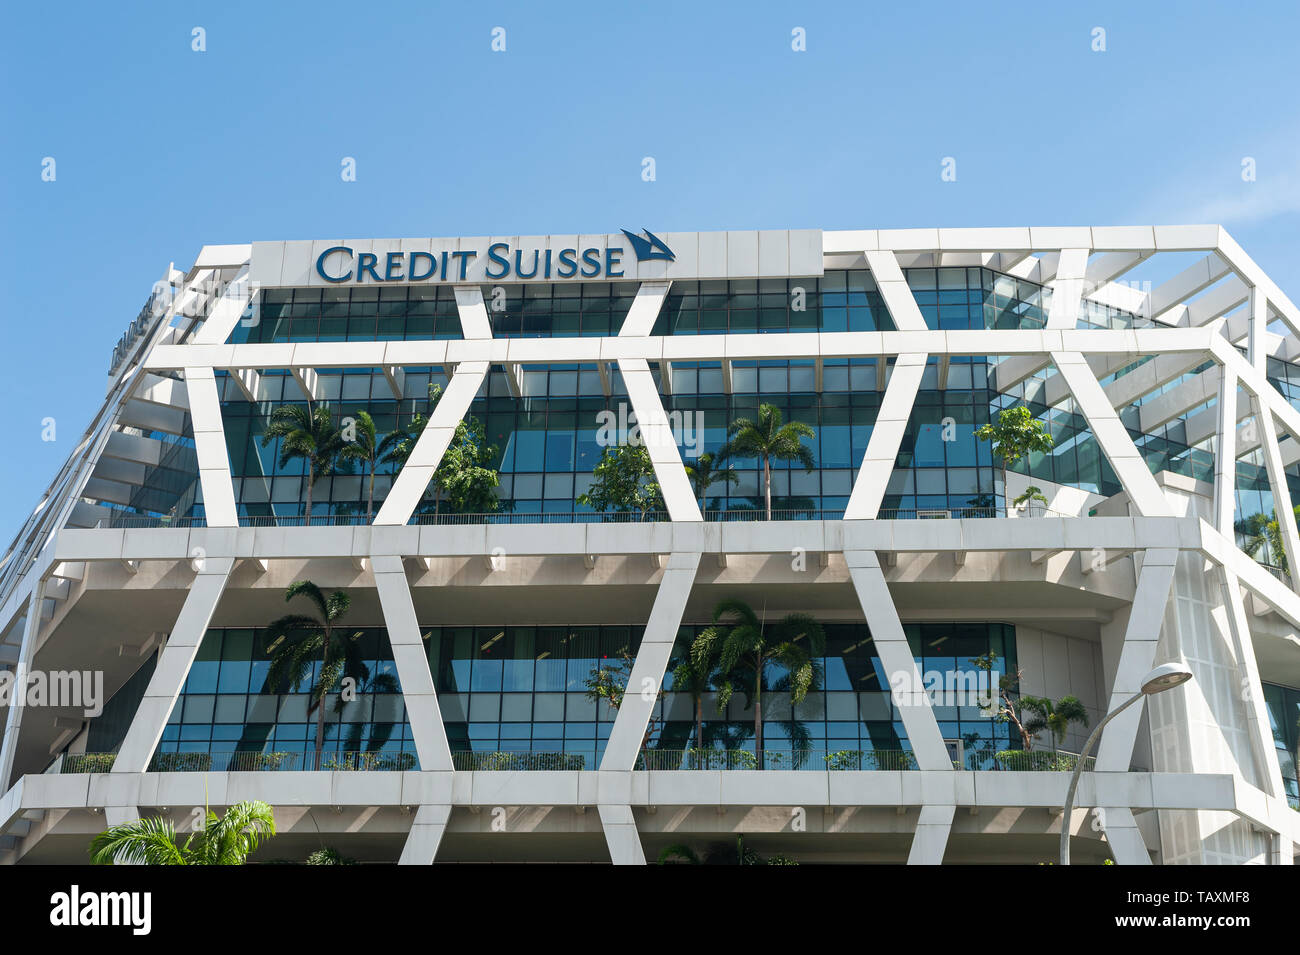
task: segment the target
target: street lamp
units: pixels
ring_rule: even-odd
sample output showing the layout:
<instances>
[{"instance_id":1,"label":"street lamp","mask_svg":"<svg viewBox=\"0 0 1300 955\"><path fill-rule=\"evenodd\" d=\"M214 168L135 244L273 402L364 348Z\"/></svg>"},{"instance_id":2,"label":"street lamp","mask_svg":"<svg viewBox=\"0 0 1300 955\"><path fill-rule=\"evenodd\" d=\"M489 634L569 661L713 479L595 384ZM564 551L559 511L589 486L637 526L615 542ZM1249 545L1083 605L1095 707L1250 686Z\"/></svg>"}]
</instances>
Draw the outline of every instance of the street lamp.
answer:
<instances>
[{"instance_id":1,"label":"street lamp","mask_svg":"<svg viewBox=\"0 0 1300 955\"><path fill-rule=\"evenodd\" d=\"M1144 698L1184 684L1192 678L1192 672L1183 662L1170 662L1158 666L1149 672L1143 680L1141 690L1108 714L1098 723L1086 741L1072 774L1065 800L1061 830L1059 860L1061 865L1070 865L1070 820L1075 795L1082 769L1088 756L1106 724L1130 706Z\"/></svg>"}]
</instances>

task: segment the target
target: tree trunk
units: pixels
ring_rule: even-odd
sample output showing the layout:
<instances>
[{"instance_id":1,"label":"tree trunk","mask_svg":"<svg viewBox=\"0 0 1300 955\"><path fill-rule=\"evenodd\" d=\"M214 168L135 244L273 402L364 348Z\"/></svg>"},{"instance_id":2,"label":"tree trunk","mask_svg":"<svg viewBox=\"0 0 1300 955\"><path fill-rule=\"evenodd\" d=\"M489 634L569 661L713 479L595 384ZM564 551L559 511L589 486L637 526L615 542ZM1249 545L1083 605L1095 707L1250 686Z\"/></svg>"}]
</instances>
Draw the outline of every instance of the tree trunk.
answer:
<instances>
[{"instance_id":1,"label":"tree trunk","mask_svg":"<svg viewBox=\"0 0 1300 955\"><path fill-rule=\"evenodd\" d=\"M759 769L764 768L763 753L762 718L761 685L761 669L760 676L756 681L755 694L755 733L757 764Z\"/></svg>"},{"instance_id":2,"label":"tree trunk","mask_svg":"<svg viewBox=\"0 0 1300 955\"><path fill-rule=\"evenodd\" d=\"M317 771L321 770L324 740L325 691L321 683L322 690L318 704L317 722L315 740L315 767Z\"/></svg>"},{"instance_id":3,"label":"tree trunk","mask_svg":"<svg viewBox=\"0 0 1300 955\"><path fill-rule=\"evenodd\" d=\"M310 526L310 521L312 506L313 476L313 467L310 461L308 462L306 495L305 504L305 522L304 526Z\"/></svg>"},{"instance_id":4,"label":"tree trunk","mask_svg":"<svg viewBox=\"0 0 1300 955\"><path fill-rule=\"evenodd\" d=\"M1004 487L1004 504L1005 512L1007 517L1011 517L1011 500L1007 481L1008 471L1004 460L1002 467L1002 471Z\"/></svg>"},{"instance_id":5,"label":"tree trunk","mask_svg":"<svg viewBox=\"0 0 1300 955\"><path fill-rule=\"evenodd\" d=\"M703 746L702 727L702 693L696 695L695 700L696 745L697 749L701 750L705 747Z\"/></svg>"},{"instance_id":6,"label":"tree trunk","mask_svg":"<svg viewBox=\"0 0 1300 955\"><path fill-rule=\"evenodd\" d=\"M370 462L369 485L368 493L367 516L368 522L373 516L373 497L375 477L375 472L374 463Z\"/></svg>"},{"instance_id":7,"label":"tree trunk","mask_svg":"<svg viewBox=\"0 0 1300 955\"><path fill-rule=\"evenodd\" d=\"M772 518L771 495L771 477L770 460L766 455L763 459L764 469L765 500L766 514L766 519L770 521Z\"/></svg>"}]
</instances>

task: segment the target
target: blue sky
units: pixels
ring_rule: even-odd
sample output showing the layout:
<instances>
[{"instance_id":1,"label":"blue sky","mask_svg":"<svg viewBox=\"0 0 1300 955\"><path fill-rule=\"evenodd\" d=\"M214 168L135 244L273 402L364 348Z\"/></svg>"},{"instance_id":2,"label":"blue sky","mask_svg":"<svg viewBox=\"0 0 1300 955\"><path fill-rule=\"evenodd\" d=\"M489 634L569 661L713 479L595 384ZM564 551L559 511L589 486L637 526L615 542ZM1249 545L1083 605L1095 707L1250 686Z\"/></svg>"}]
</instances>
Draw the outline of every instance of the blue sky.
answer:
<instances>
[{"instance_id":1,"label":"blue sky","mask_svg":"<svg viewBox=\"0 0 1300 955\"><path fill-rule=\"evenodd\" d=\"M675 230L1221 222L1293 298L1300 298L1300 104L1293 81L1299 12L1295 3L884 4L879 3L515 3L96 3L10 6L1 40L0 279L7 344L0 352L0 391L9 414L10 466L0 470L0 547L23 521L102 400L110 351L170 261L187 270L201 245L269 239L607 232L623 226ZM356 158L357 182L341 181L341 158ZM941 182L940 162L954 157L958 180ZM206 53L191 50L192 28L206 30ZM505 27L506 52L491 51L491 31ZM791 30L806 30L807 51L791 51ZM1255 159L1257 181L1242 182L1242 158ZM45 417L55 418L57 441L40 440ZM40 179L45 156L56 159L56 181ZM1105 28L1106 52L1092 51L1093 28ZM656 181L640 178L645 156L656 159Z\"/></svg>"}]
</instances>

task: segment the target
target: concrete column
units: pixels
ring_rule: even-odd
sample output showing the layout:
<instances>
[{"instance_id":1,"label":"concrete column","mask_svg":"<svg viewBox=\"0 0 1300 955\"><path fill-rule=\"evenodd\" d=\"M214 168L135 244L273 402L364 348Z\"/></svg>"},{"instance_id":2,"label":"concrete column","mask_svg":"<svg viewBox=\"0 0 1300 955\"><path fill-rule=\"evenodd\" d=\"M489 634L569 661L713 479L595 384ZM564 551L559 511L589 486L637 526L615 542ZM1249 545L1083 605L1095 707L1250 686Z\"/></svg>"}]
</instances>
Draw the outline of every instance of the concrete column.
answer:
<instances>
[{"instance_id":1,"label":"concrete column","mask_svg":"<svg viewBox=\"0 0 1300 955\"><path fill-rule=\"evenodd\" d=\"M1142 678L1152 669L1173 577L1178 550L1149 550L1144 553L1115 678L1106 712L1112 711L1140 690ZM1144 705L1132 705L1107 725L1098 746L1096 765L1097 771L1128 772Z\"/></svg>"},{"instance_id":2,"label":"concrete column","mask_svg":"<svg viewBox=\"0 0 1300 955\"><path fill-rule=\"evenodd\" d=\"M1071 393L1086 419L1095 438L1134 504L1142 516L1171 516L1172 512L1168 501L1148 468L1084 357L1079 352L1053 352L1052 358Z\"/></svg>"},{"instance_id":3,"label":"concrete column","mask_svg":"<svg viewBox=\"0 0 1300 955\"><path fill-rule=\"evenodd\" d=\"M899 711L920 770L952 771L953 767L926 691L875 553L871 551L845 551L845 558L856 593L865 615L875 647L890 683L892 698Z\"/></svg>"},{"instance_id":4,"label":"concrete column","mask_svg":"<svg viewBox=\"0 0 1300 955\"><path fill-rule=\"evenodd\" d=\"M598 805L598 810L612 862L616 865L645 865L646 861L631 807L626 805Z\"/></svg>"},{"instance_id":5,"label":"concrete column","mask_svg":"<svg viewBox=\"0 0 1300 955\"><path fill-rule=\"evenodd\" d=\"M186 389L191 417L206 520L209 527L238 527L237 510L218 392L212 368L186 367Z\"/></svg>"},{"instance_id":6,"label":"concrete column","mask_svg":"<svg viewBox=\"0 0 1300 955\"><path fill-rule=\"evenodd\" d=\"M408 583L401 558L396 556L373 556L371 560L373 573L420 764L421 771L453 770L451 754L424 643L421 638Z\"/></svg>"},{"instance_id":7,"label":"concrete column","mask_svg":"<svg viewBox=\"0 0 1300 955\"><path fill-rule=\"evenodd\" d=\"M1053 290L1051 306L1045 327L1049 329L1074 329L1077 325L1090 251L1090 249L1061 249L1056 277L1051 284Z\"/></svg>"},{"instance_id":8,"label":"concrete column","mask_svg":"<svg viewBox=\"0 0 1300 955\"><path fill-rule=\"evenodd\" d=\"M877 287L895 325L899 331L924 331L928 328L893 251L866 251L864 255Z\"/></svg>"},{"instance_id":9,"label":"concrete column","mask_svg":"<svg viewBox=\"0 0 1300 955\"><path fill-rule=\"evenodd\" d=\"M0 789L8 791L12 776L25 705L25 694L19 692L22 688L19 682L15 681L15 690L6 714L6 722L2 744L0 748ZM46 581L38 580L34 585L28 601L20 652L15 674L21 677L29 673L41 624L41 613Z\"/></svg>"},{"instance_id":10,"label":"concrete column","mask_svg":"<svg viewBox=\"0 0 1300 955\"><path fill-rule=\"evenodd\" d=\"M485 361L459 363L408 459L396 476L388 494L375 517L374 525L404 525L408 522L431 480L454 435L456 426L465 416L489 369L489 363Z\"/></svg>"},{"instance_id":11,"label":"concrete column","mask_svg":"<svg viewBox=\"0 0 1300 955\"><path fill-rule=\"evenodd\" d=\"M921 808L917 826L909 853L907 865L941 865L955 814L955 807L946 805L926 805Z\"/></svg>"},{"instance_id":12,"label":"concrete column","mask_svg":"<svg viewBox=\"0 0 1300 955\"><path fill-rule=\"evenodd\" d=\"M1276 424L1267 403L1258 396L1253 401L1270 488L1274 499L1274 508L1279 524L1288 566L1294 579L1300 574L1300 534L1298 530L1284 464L1281 455ZM1230 525L1225 533L1230 541L1234 539Z\"/></svg>"},{"instance_id":13,"label":"concrete column","mask_svg":"<svg viewBox=\"0 0 1300 955\"><path fill-rule=\"evenodd\" d=\"M121 746L113 767L112 773L138 773L145 772L188 674L228 580L234 563L233 558L205 558L202 563L183 605L173 630L159 657L158 663Z\"/></svg>"},{"instance_id":14,"label":"concrete column","mask_svg":"<svg viewBox=\"0 0 1300 955\"><path fill-rule=\"evenodd\" d=\"M633 770L659 691L662 687L668 663L700 560L700 553L674 553L669 556L628 682L622 705L619 709L599 768L603 771ZM642 693L644 685L652 687L652 692Z\"/></svg>"},{"instance_id":15,"label":"concrete column","mask_svg":"<svg viewBox=\"0 0 1300 955\"><path fill-rule=\"evenodd\" d=\"M1281 774L1280 763L1266 706L1247 613L1238 578L1226 565L1220 568L1225 611L1239 678L1238 691L1242 698L1251 752L1255 762L1257 785L1269 795L1285 801L1285 789Z\"/></svg>"},{"instance_id":16,"label":"concrete column","mask_svg":"<svg viewBox=\"0 0 1300 955\"><path fill-rule=\"evenodd\" d=\"M398 862L399 865L428 865L433 863L442 838L445 833L451 812L451 805L421 805L418 809L411 829Z\"/></svg>"},{"instance_id":17,"label":"concrete column","mask_svg":"<svg viewBox=\"0 0 1300 955\"><path fill-rule=\"evenodd\" d=\"M1217 409L1217 447L1215 457L1214 508L1215 525L1219 532L1230 537L1234 534L1235 498L1235 479L1237 424L1237 402L1238 380L1235 374L1224 367L1221 375Z\"/></svg>"},{"instance_id":18,"label":"concrete column","mask_svg":"<svg viewBox=\"0 0 1300 955\"><path fill-rule=\"evenodd\" d=\"M1151 865L1151 860L1147 847L1130 809L1122 807L1106 807L1103 813L1104 823L1103 827L1115 861L1119 865Z\"/></svg>"},{"instance_id":19,"label":"concrete column","mask_svg":"<svg viewBox=\"0 0 1300 955\"><path fill-rule=\"evenodd\" d=\"M671 281L645 281L640 284L636 295L625 319L617 334L621 337L632 337L649 336L671 286Z\"/></svg>"},{"instance_id":20,"label":"concrete column","mask_svg":"<svg viewBox=\"0 0 1300 955\"><path fill-rule=\"evenodd\" d=\"M902 438L906 429L928 358L927 352L899 355L896 361L854 485L844 515L845 519L872 519L876 518L895 464Z\"/></svg>"},{"instance_id":21,"label":"concrete column","mask_svg":"<svg viewBox=\"0 0 1300 955\"><path fill-rule=\"evenodd\" d=\"M649 454L670 518L675 521L701 521L702 517L693 489L688 478L670 425L647 362L640 358L621 358L618 363L644 444Z\"/></svg>"}]
</instances>

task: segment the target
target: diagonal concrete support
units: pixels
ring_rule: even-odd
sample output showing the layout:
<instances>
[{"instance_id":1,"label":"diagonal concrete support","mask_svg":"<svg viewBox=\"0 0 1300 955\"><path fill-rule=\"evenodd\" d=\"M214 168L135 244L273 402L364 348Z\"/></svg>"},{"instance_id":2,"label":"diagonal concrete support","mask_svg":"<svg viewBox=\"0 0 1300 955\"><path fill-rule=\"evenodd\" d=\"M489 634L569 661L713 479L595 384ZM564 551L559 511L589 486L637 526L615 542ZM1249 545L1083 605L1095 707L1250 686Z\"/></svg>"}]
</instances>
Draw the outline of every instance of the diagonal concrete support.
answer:
<instances>
[{"instance_id":1,"label":"diagonal concrete support","mask_svg":"<svg viewBox=\"0 0 1300 955\"><path fill-rule=\"evenodd\" d=\"M942 864L950 831L955 814L955 807L948 805L926 805L921 807L919 818L908 857L907 865L938 865Z\"/></svg>"},{"instance_id":2,"label":"diagonal concrete support","mask_svg":"<svg viewBox=\"0 0 1300 955\"><path fill-rule=\"evenodd\" d=\"M1151 865L1150 855L1144 839L1137 825L1131 809L1122 807L1108 807L1103 810L1104 830L1116 864L1123 865Z\"/></svg>"},{"instance_id":3,"label":"diagonal concrete support","mask_svg":"<svg viewBox=\"0 0 1300 955\"><path fill-rule=\"evenodd\" d=\"M896 361L854 485L844 515L845 519L873 519L877 517L915 401L919 386L927 364L927 353L900 355Z\"/></svg>"},{"instance_id":4,"label":"diagonal concrete support","mask_svg":"<svg viewBox=\"0 0 1300 955\"><path fill-rule=\"evenodd\" d=\"M1093 435L1140 514L1144 516L1172 516L1170 505L1151 473L1085 359L1079 352L1053 352L1052 358L1089 425Z\"/></svg>"},{"instance_id":5,"label":"diagonal concrete support","mask_svg":"<svg viewBox=\"0 0 1300 955\"><path fill-rule=\"evenodd\" d=\"M7 791L11 781L25 706L25 696L22 692L14 694L6 713L3 739L0 743L0 787ZM16 674L29 673L42 621L42 610L47 582L39 579L35 584L28 600Z\"/></svg>"},{"instance_id":6,"label":"diagonal concrete support","mask_svg":"<svg viewBox=\"0 0 1300 955\"><path fill-rule=\"evenodd\" d=\"M700 553L672 553L664 572L628 682L622 705L618 710L600 766L600 770L633 770L659 690L662 686L673 647L700 560Z\"/></svg>"},{"instance_id":7,"label":"diagonal concrete support","mask_svg":"<svg viewBox=\"0 0 1300 955\"><path fill-rule=\"evenodd\" d=\"M1288 568L1300 568L1300 540L1285 468L1281 455L1277 428L1272 412L1265 401L1257 396L1252 399L1270 488L1274 502L1274 509L1279 525ZM1231 536L1231 528L1220 531Z\"/></svg>"},{"instance_id":8,"label":"diagonal concrete support","mask_svg":"<svg viewBox=\"0 0 1300 955\"><path fill-rule=\"evenodd\" d=\"M646 281L640 284L637 293L617 334L621 337L637 337L650 335L671 285L671 281L656 282Z\"/></svg>"},{"instance_id":9,"label":"diagonal concrete support","mask_svg":"<svg viewBox=\"0 0 1300 955\"><path fill-rule=\"evenodd\" d=\"M1141 682L1153 666L1178 555L1177 549L1148 550L1144 554L1107 711L1112 711L1141 690ZM1096 770L1100 772L1128 772L1144 706L1133 705L1117 716L1104 728L1098 748Z\"/></svg>"},{"instance_id":10,"label":"diagonal concrete support","mask_svg":"<svg viewBox=\"0 0 1300 955\"><path fill-rule=\"evenodd\" d=\"M620 358L618 363L644 444L649 454L670 518L675 521L701 521L702 517L656 385L646 360L639 358Z\"/></svg>"},{"instance_id":11,"label":"diagonal concrete support","mask_svg":"<svg viewBox=\"0 0 1300 955\"><path fill-rule=\"evenodd\" d=\"M1218 443L1215 453L1214 522L1219 532L1231 537L1234 533L1235 497L1238 381L1235 374L1225 368L1221 375L1217 407L1218 415Z\"/></svg>"},{"instance_id":12,"label":"diagonal concrete support","mask_svg":"<svg viewBox=\"0 0 1300 955\"><path fill-rule=\"evenodd\" d=\"M866 251L865 256L878 290L897 329L904 331L922 331L927 329L927 325L902 272L895 254L890 251Z\"/></svg>"},{"instance_id":13,"label":"diagonal concrete support","mask_svg":"<svg viewBox=\"0 0 1300 955\"><path fill-rule=\"evenodd\" d=\"M421 770L453 770L453 763L424 643L420 634L402 558L390 554L371 557L375 582L413 735Z\"/></svg>"},{"instance_id":14,"label":"diagonal concrete support","mask_svg":"<svg viewBox=\"0 0 1300 955\"><path fill-rule=\"evenodd\" d=\"M455 371L409 457L397 475L388 494L375 517L374 525L405 525L409 521L453 438L457 423L464 418L488 371L489 363L484 361L458 363Z\"/></svg>"},{"instance_id":15,"label":"diagonal concrete support","mask_svg":"<svg viewBox=\"0 0 1300 955\"><path fill-rule=\"evenodd\" d=\"M238 525L237 511L223 422L214 374L211 368L185 368L186 383L207 526L233 527Z\"/></svg>"},{"instance_id":16,"label":"diagonal concrete support","mask_svg":"<svg viewBox=\"0 0 1300 955\"><path fill-rule=\"evenodd\" d=\"M1045 327L1049 329L1072 329L1076 327L1083 295L1090 249L1061 249L1056 278L1052 282L1053 295Z\"/></svg>"},{"instance_id":17,"label":"diagonal concrete support","mask_svg":"<svg viewBox=\"0 0 1300 955\"><path fill-rule=\"evenodd\" d=\"M644 852L630 805L598 805L598 811L610 854L612 863L616 865L646 865Z\"/></svg>"},{"instance_id":18,"label":"diagonal concrete support","mask_svg":"<svg viewBox=\"0 0 1300 955\"><path fill-rule=\"evenodd\" d=\"M204 558L172 631L159 657L159 661L119 750L112 773L138 773L145 772L187 677L233 568L234 558Z\"/></svg>"},{"instance_id":19,"label":"diagonal concrete support","mask_svg":"<svg viewBox=\"0 0 1300 955\"><path fill-rule=\"evenodd\" d=\"M1240 681L1251 751L1257 773L1255 782L1264 793L1281 799L1285 799L1285 791L1270 719L1265 702L1255 649L1238 577L1228 566L1220 566L1220 573L1225 609Z\"/></svg>"},{"instance_id":20,"label":"diagonal concrete support","mask_svg":"<svg viewBox=\"0 0 1300 955\"><path fill-rule=\"evenodd\" d=\"M877 652L890 683L892 700L898 708L920 770L952 770L953 766L936 720L934 712L875 553L871 551L845 551L845 559L860 604L863 610Z\"/></svg>"},{"instance_id":21,"label":"diagonal concrete support","mask_svg":"<svg viewBox=\"0 0 1300 955\"><path fill-rule=\"evenodd\" d=\"M445 833L451 812L451 805L421 805L418 809L410 832L404 845L398 865L428 865L434 862L442 838Z\"/></svg>"}]
</instances>

